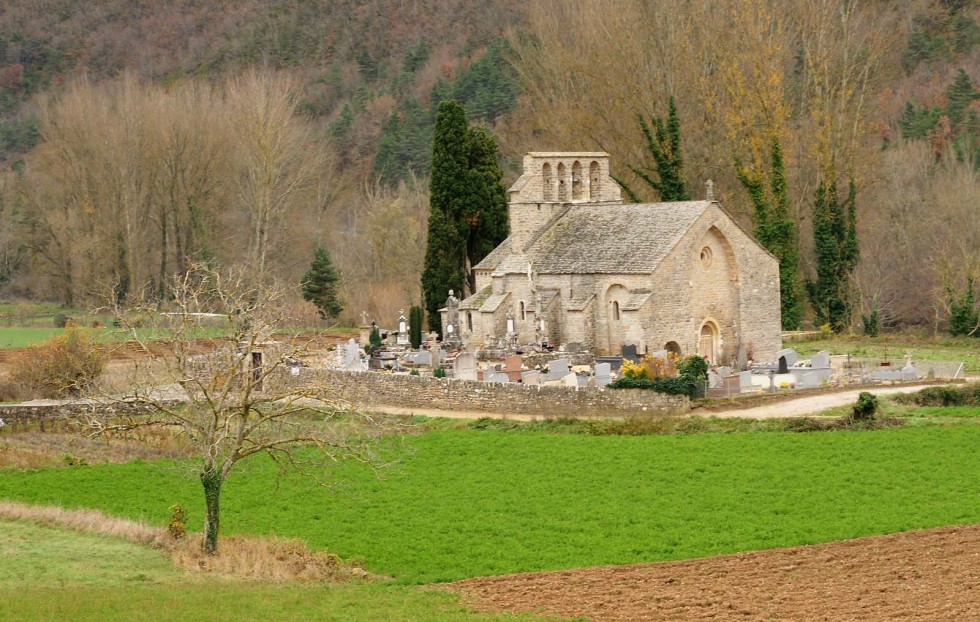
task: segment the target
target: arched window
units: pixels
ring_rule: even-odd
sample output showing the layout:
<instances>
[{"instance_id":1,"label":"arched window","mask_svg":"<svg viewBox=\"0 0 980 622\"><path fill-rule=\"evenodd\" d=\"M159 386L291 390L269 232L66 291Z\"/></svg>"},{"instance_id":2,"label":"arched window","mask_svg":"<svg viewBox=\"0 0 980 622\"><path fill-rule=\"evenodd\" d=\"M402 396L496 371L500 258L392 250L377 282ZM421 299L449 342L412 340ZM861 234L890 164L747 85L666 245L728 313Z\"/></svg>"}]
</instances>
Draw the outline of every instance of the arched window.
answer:
<instances>
[{"instance_id":1,"label":"arched window","mask_svg":"<svg viewBox=\"0 0 980 622\"><path fill-rule=\"evenodd\" d=\"M681 354L681 349L679 345L676 341L670 341L665 344L664 348L666 351L675 355L679 358Z\"/></svg>"},{"instance_id":2,"label":"arched window","mask_svg":"<svg viewBox=\"0 0 980 622\"><path fill-rule=\"evenodd\" d=\"M526 320L526 310L524 301L520 301L519 306L520 318L522 322Z\"/></svg>"},{"instance_id":3,"label":"arched window","mask_svg":"<svg viewBox=\"0 0 980 622\"><path fill-rule=\"evenodd\" d=\"M580 200L584 198L582 174L582 167L580 161L575 161L572 166L572 200Z\"/></svg>"},{"instance_id":4,"label":"arched window","mask_svg":"<svg viewBox=\"0 0 980 622\"><path fill-rule=\"evenodd\" d=\"M565 178L567 172L563 163L559 163L556 170L558 181L558 201L562 202L568 200L567 191L568 191L566 179Z\"/></svg>"},{"instance_id":5,"label":"arched window","mask_svg":"<svg viewBox=\"0 0 980 622\"><path fill-rule=\"evenodd\" d=\"M613 301L613 319L616 320L620 320L620 306L618 301Z\"/></svg>"},{"instance_id":6,"label":"arched window","mask_svg":"<svg viewBox=\"0 0 980 622\"><path fill-rule=\"evenodd\" d=\"M554 192L552 172L550 163L544 163L542 169L543 197L543 201L554 201Z\"/></svg>"},{"instance_id":7,"label":"arched window","mask_svg":"<svg viewBox=\"0 0 980 622\"><path fill-rule=\"evenodd\" d=\"M590 182L589 191L591 200L595 200L599 199L600 193L600 177L599 173L600 169L598 161L592 161L589 166L589 172Z\"/></svg>"}]
</instances>

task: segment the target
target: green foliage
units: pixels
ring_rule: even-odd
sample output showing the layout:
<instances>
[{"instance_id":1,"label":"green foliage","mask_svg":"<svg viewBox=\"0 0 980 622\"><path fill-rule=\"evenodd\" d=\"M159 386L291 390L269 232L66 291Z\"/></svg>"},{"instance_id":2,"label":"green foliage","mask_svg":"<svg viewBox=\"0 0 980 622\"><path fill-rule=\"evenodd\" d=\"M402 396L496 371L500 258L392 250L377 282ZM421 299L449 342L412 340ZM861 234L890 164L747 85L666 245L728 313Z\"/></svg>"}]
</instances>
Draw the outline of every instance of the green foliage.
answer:
<instances>
[{"instance_id":1,"label":"green foliage","mask_svg":"<svg viewBox=\"0 0 980 622\"><path fill-rule=\"evenodd\" d=\"M448 100L440 103L433 142L430 187L430 211L427 247L422 279L423 298L429 321L429 330L441 332L441 319L438 312L451 290L462 296L465 282L471 277L467 274L467 264L474 265L505 238L507 234L506 195L501 183L502 174L497 163L497 140L483 127L467 127L464 108L459 102Z\"/></svg>"},{"instance_id":2,"label":"green foliage","mask_svg":"<svg viewBox=\"0 0 980 622\"><path fill-rule=\"evenodd\" d=\"M938 126L948 129L954 150L959 160L973 162L975 166L980 166L980 114L971 104L980 98L980 92L974 87L972 79L961 67L945 92L946 106L916 107L911 101L907 102L898 124L904 138L911 140L931 140ZM944 117L948 120L948 126L940 124Z\"/></svg>"},{"instance_id":3,"label":"green foliage","mask_svg":"<svg viewBox=\"0 0 980 622\"><path fill-rule=\"evenodd\" d=\"M372 325L371 330L369 336L369 344L372 349L381 347L383 342L380 331L377 325Z\"/></svg>"},{"instance_id":4,"label":"green foliage","mask_svg":"<svg viewBox=\"0 0 980 622\"><path fill-rule=\"evenodd\" d=\"M438 378L446 378L446 372L444 368L440 365L433 369L433 377Z\"/></svg>"},{"instance_id":5,"label":"green foliage","mask_svg":"<svg viewBox=\"0 0 980 622\"><path fill-rule=\"evenodd\" d=\"M366 568L410 584L493 574L700 557L732 552L820 542L980 520L980 506L967 494L980 467L980 425L960 425L899 428L857 433L682 434L661 436L610 436L523 434L463 429L439 430L389 440L412 451L380 480L370 466L351 461L340 464L341 488L317 488L300 475L284 475L273 460L256 460L247 473L229 476L221 523L228 533L270 534L304 539L310 546L365 560ZM199 483L166 460L158 464L140 462L12 473L0 477L0 497L39 503L59 502L68 507L91 507L165 526L172 502L199 504ZM202 517L193 515L188 527L199 530Z\"/></svg>"},{"instance_id":6,"label":"green foliage","mask_svg":"<svg viewBox=\"0 0 980 622\"><path fill-rule=\"evenodd\" d=\"M900 119L898 123L903 137L907 139L917 139L922 140L926 139L935 127L943 113L942 109L938 107L926 107L918 108L911 101L907 102Z\"/></svg>"},{"instance_id":7,"label":"green foliage","mask_svg":"<svg viewBox=\"0 0 980 622\"><path fill-rule=\"evenodd\" d=\"M680 125L674 98L670 97L666 122L662 118L655 115L651 118L653 131L642 115L638 115L638 121L645 139L647 148L655 164L656 179L649 173L632 165L628 165L630 170L657 192L661 201L689 201L691 197L684 178L681 142ZM615 179L634 202L641 202L639 195L620 179Z\"/></svg>"},{"instance_id":8,"label":"green foliage","mask_svg":"<svg viewBox=\"0 0 980 622\"><path fill-rule=\"evenodd\" d=\"M950 314L947 330L951 336L969 336L980 337L980 310L975 303L973 279L968 279L966 292L958 296L948 284L946 288Z\"/></svg>"},{"instance_id":9,"label":"green foliage","mask_svg":"<svg viewBox=\"0 0 980 622\"><path fill-rule=\"evenodd\" d=\"M862 321L864 332L864 334L870 337L876 337L880 333L881 327L881 321L878 307L874 307L866 314L862 314Z\"/></svg>"},{"instance_id":10,"label":"green foliage","mask_svg":"<svg viewBox=\"0 0 980 622\"><path fill-rule=\"evenodd\" d=\"M634 379L623 377L608 385L612 388L621 389L646 389L666 394L694 396L695 391L695 387L689 378L675 377L662 377L650 379Z\"/></svg>"},{"instance_id":11,"label":"green foliage","mask_svg":"<svg viewBox=\"0 0 980 622\"><path fill-rule=\"evenodd\" d=\"M852 418L856 421L868 421L873 419L878 409L878 401L876 396L867 392L861 392L857 400L852 409Z\"/></svg>"},{"instance_id":12,"label":"green foliage","mask_svg":"<svg viewBox=\"0 0 980 622\"><path fill-rule=\"evenodd\" d=\"M895 399L901 403L923 406L951 407L964 406L980 406L980 382L974 382L958 386L945 386L929 387L915 393L897 395Z\"/></svg>"},{"instance_id":13,"label":"green foliage","mask_svg":"<svg viewBox=\"0 0 980 622\"><path fill-rule=\"evenodd\" d=\"M841 332L849 326L851 311L851 293L850 278L859 257L856 223L856 187L852 178L849 183L847 199L841 201L838 196L836 179L831 176L830 181L822 180L817 187L813 209L813 230L815 249L817 279L807 283L810 301L816 315L816 325L829 324L833 332Z\"/></svg>"},{"instance_id":14,"label":"green foliage","mask_svg":"<svg viewBox=\"0 0 980 622\"><path fill-rule=\"evenodd\" d=\"M417 349L421 346L422 340L422 329L424 310L419 306L414 305L410 307L409 320L409 336L410 344L413 349Z\"/></svg>"},{"instance_id":15,"label":"green foliage","mask_svg":"<svg viewBox=\"0 0 980 622\"><path fill-rule=\"evenodd\" d=\"M735 165L739 180L748 193L753 207L756 240L779 260L781 321L783 330L798 330L802 325L803 309L799 271L799 247L795 222L791 213L783 158L778 138L774 138L771 147L771 168L769 190L767 194L762 174L748 169L736 158Z\"/></svg>"},{"instance_id":16,"label":"green foliage","mask_svg":"<svg viewBox=\"0 0 980 622\"><path fill-rule=\"evenodd\" d=\"M335 318L343 309L343 305L339 297L338 287L340 276L331 261L328 249L321 245L315 249L313 261L309 269L302 278L301 282L303 299L316 305L320 315L325 319Z\"/></svg>"},{"instance_id":17,"label":"green foliage","mask_svg":"<svg viewBox=\"0 0 980 622\"><path fill-rule=\"evenodd\" d=\"M968 53L980 40L980 29L964 3L943 2L944 10L934 10L930 13L917 18L908 38L907 45L902 55L902 65L907 73L911 73L921 62L933 62L952 59L956 56Z\"/></svg>"},{"instance_id":18,"label":"green foliage","mask_svg":"<svg viewBox=\"0 0 980 622\"><path fill-rule=\"evenodd\" d=\"M704 357L697 355L690 355L681 361L677 366L679 377L689 379L693 381L705 381L708 377L708 363Z\"/></svg>"},{"instance_id":19,"label":"green foliage","mask_svg":"<svg viewBox=\"0 0 980 622\"><path fill-rule=\"evenodd\" d=\"M511 111L516 105L519 92L519 83L512 66L508 60L511 49L506 39L498 38L493 40L487 48L486 53L461 72L451 89L451 98L464 103L469 120L482 120L492 124L500 117Z\"/></svg>"},{"instance_id":20,"label":"green foliage","mask_svg":"<svg viewBox=\"0 0 980 622\"><path fill-rule=\"evenodd\" d=\"M946 91L947 104L946 111L954 130L959 128L971 103L980 97L980 92L975 90L971 79L964 69L960 68L955 78Z\"/></svg>"}]
</instances>

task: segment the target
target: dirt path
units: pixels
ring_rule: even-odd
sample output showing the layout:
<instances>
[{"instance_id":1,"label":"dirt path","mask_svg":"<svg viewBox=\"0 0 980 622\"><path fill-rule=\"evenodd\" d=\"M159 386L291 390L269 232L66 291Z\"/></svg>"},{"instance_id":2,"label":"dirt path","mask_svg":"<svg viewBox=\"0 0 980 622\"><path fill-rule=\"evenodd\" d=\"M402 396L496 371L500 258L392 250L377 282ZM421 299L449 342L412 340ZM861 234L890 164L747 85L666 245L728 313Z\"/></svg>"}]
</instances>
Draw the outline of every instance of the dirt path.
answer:
<instances>
[{"instance_id":1,"label":"dirt path","mask_svg":"<svg viewBox=\"0 0 980 622\"><path fill-rule=\"evenodd\" d=\"M447 586L462 593L465 601L483 611L538 612L565 617L581 616L593 622L713 620L783 620L815 621L864 620L943 621L980 619L980 524L917 531L831 543L674 562L583 569L471 579Z\"/></svg>"},{"instance_id":2,"label":"dirt path","mask_svg":"<svg viewBox=\"0 0 980 622\"><path fill-rule=\"evenodd\" d=\"M699 413L695 410L690 414L703 414L707 416L749 418L757 419L766 418L793 417L812 415L834 407L853 405L861 391L877 395L882 395L904 393L911 393L936 384L932 383L858 389L856 390L800 397L756 407Z\"/></svg>"}]
</instances>

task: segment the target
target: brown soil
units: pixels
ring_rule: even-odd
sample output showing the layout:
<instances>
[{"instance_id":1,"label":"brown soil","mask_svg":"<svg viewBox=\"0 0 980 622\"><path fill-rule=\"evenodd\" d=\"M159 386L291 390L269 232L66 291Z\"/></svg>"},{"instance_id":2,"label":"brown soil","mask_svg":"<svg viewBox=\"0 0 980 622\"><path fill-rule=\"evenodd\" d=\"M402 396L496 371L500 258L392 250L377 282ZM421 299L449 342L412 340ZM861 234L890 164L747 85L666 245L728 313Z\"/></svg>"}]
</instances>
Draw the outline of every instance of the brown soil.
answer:
<instances>
[{"instance_id":1,"label":"brown soil","mask_svg":"<svg viewBox=\"0 0 980 622\"><path fill-rule=\"evenodd\" d=\"M980 524L924 530L817 545L736 554L705 559L468 579L448 586L461 592L468 603L483 611L536 612L563 617L580 616L592 621L727 620L870 620L980 620Z\"/></svg>"}]
</instances>

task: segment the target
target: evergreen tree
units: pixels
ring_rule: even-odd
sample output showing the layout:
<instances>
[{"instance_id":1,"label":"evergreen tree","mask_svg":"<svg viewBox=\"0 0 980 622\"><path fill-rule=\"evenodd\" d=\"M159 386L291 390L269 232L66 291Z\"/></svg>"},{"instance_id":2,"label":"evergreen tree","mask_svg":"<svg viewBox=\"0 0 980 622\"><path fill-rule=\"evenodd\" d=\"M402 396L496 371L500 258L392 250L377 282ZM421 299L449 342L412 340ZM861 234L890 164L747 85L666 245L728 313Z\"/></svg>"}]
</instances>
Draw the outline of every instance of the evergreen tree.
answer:
<instances>
[{"instance_id":1,"label":"evergreen tree","mask_svg":"<svg viewBox=\"0 0 980 622\"><path fill-rule=\"evenodd\" d=\"M836 180L831 177L831 181L822 180L816 190L813 211L813 230L815 246L817 279L806 284L819 325L829 324L836 333L844 330L850 322L850 276L857 263L859 252L856 230L856 188L852 179L849 183L848 196L842 203L839 199Z\"/></svg>"},{"instance_id":2,"label":"evergreen tree","mask_svg":"<svg viewBox=\"0 0 980 622\"><path fill-rule=\"evenodd\" d=\"M464 217L467 228L467 273L469 280L468 294L475 291L475 276L472 272L472 266L476 265L504 240L508 234L508 220L506 192L501 182L503 177L498 160L498 144L496 139L484 126L475 126L469 130L470 157L469 162L471 201L467 212Z\"/></svg>"},{"instance_id":3,"label":"evergreen tree","mask_svg":"<svg viewBox=\"0 0 980 622\"><path fill-rule=\"evenodd\" d=\"M440 103L433 140L430 192L430 209L428 239L422 279L423 301L429 316L429 330L441 332L441 320L438 311L451 289L461 296L472 292L474 285L469 269L483 258L507 236L506 194L501 184L502 175L497 160L497 144L495 138L483 127L468 129L463 105L455 101L449 100Z\"/></svg>"},{"instance_id":4,"label":"evergreen tree","mask_svg":"<svg viewBox=\"0 0 980 622\"><path fill-rule=\"evenodd\" d=\"M413 305L410 309L409 318L409 334L410 344L413 349L417 349L421 346L422 340L423 307Z\"/></svg>"},{"instance_id":5,"label":"evergreen tree","mask_svg":"<svg viewBox=\"0 0 980 622\"><path fill-rule=\"evenodd\" d=\"M980 338L980 309L975 308L975 297L973 283L973 279L969 277L966 294L960 296L956 295L950 285L946 286L947 294L950 310L950 315L948 323L948 331L950 335L957 336L973 335Z\"/></svg>"},{"instance_id":6,"label":"evergreen tree","mask_svg":"<svg viewBox=\"0 0 980 622\"><path fill-rule=\"evenodd\" d=\"M972 81L966 71L960 68L954 80L946 90L947 103L946 112L954 129L958 129L964 118L966 112L973 100L979 98L980 94L974 89Z\"/></svg>"},{"instance_id":7,"label":"evergreen tree","mask_svg":"<svg viewBox=\"0 0 980 622\"><path fill-rule=\"evenodd\" d=\"M465 278L466 244L464 216L470 201L468 129L464 109L459 102L448 100L440 103L434 130L430 184L430 209L427 246L422 277L422 294L428 317L429 330L441 333L441 320L438 311L448 296L448 290L462 292Z\"/></svg>"},{"instance_id":8,"label":"evergreen tree","mask_svg":"<svg viewBox=\"0 0 980 622\"><path fill-rule=\"evenodd\" d=\"M628 164L631 171L639 177L658 193L661 201L684 201L692 199L683 174L683 160L681 146L680 124L674 99L670 97L666 122L658 116L652 116L653 130L642 116L637 117L646 141L647 147L656 165L656 179L647 172ZM622 180L614 177L633 202L641 202L639 195Z\"/></svg>"},{"instance_id":9,"label":"evergreen tree","mask_svg":"<svg viewBox=\"0 0 980 622\"><path fill-rule=\"evenodd\" d=\"M328 319L336 317L343 309L338 292L339 274L333 266L327 248L321 245L315 249L314 258L309 270L305 273L301 280L303 298L316 306L321 317Z\"/></svg>"},{"instance_id":10,"label":"evergreen tree","mask_svg":"<svg viewBox=\"0 0 980 622\"><path fill-rule=\"evenodd\" d=\"M778 138L773 138L771 150L770 192L766 193L762 175L748 170L736 158L736 170L739 180L748 193L754 210L755 235L760 244L768 250L779 260L781 316L783 330L799 330L803 313L799 272L799 248L795 222L791 215L785 172L785 167Z\"/></svg>"}]
</instances>

